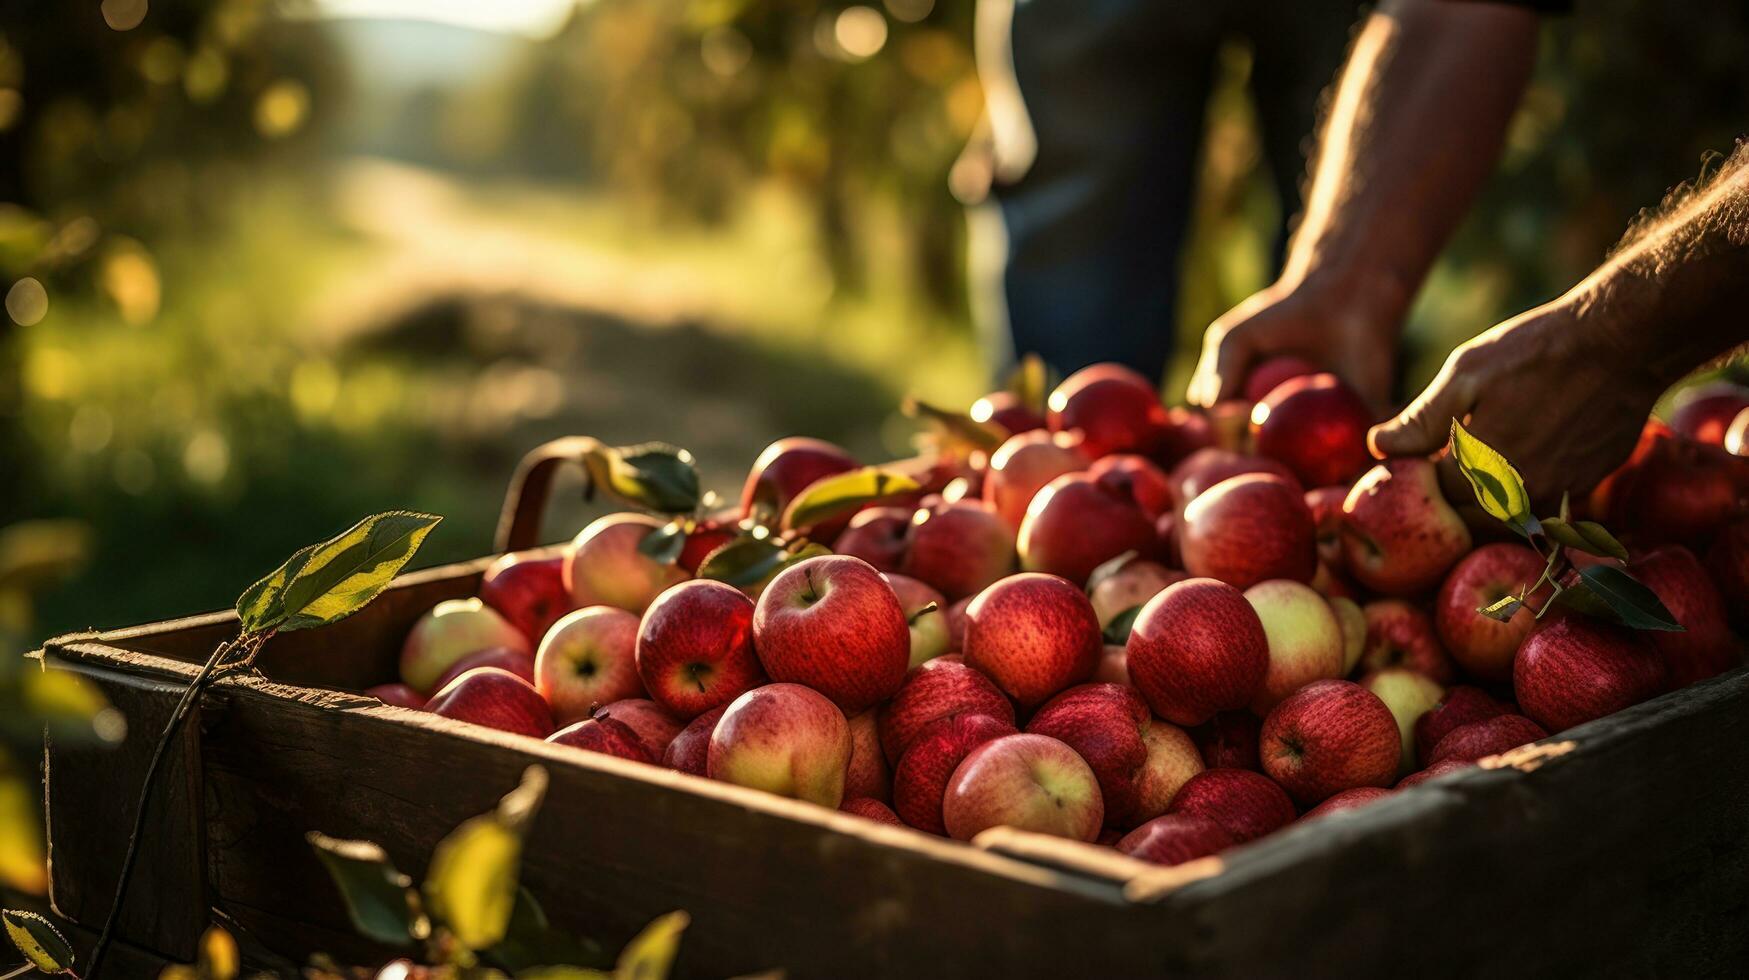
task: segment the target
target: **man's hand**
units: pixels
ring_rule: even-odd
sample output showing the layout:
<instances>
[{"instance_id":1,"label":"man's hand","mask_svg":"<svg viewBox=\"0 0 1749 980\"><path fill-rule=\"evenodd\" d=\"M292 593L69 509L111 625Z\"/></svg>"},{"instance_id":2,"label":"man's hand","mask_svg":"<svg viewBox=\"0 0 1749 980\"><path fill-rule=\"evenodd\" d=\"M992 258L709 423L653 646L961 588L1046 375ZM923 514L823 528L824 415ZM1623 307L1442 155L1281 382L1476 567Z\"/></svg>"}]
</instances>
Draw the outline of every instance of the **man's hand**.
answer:
<instances>
[{"instance_id":1,"label":"man's hand","mask_svg":"<svg viewBox=\"0 0 1749 980\"><path fill-rule=\"evenodd\" d=\"M1433 382L1396 418L1375 427L1368 437L1375 453L1381 456L1429 455L1447 444L1452 419L1460 419L1481 440L1500 451L1519 471L1537 505L1551 508L1567 490L1579 497L1626 459L1665 383L1609 341L1618 332L1586 322L1589 317L1605 315L1565 297L1503 323L1455 349ZM1455 501L1470 496L1449 457L1441 461L1442 481Z\"/></svg>"},{"instance_id":2,"label":"man's hand","mask_svg":"<svg viewBox=\"0 0 1749 980\"><path fill-rule=\"evenodd\" d=\"M1397 324L1384 316L1374 317L1359 312L1357 305L1326 301L1317 290L1306 287L1295 288L1279 282L1255 294L1211 324L1205 335L1203 351L1186 392L1189 402L1206 407L1239 394L1251 369L1270 356L1291 354L1331 369L1357 390L1376 410L1388 405L1397 341Z\"/></svg>"}]
</instances>

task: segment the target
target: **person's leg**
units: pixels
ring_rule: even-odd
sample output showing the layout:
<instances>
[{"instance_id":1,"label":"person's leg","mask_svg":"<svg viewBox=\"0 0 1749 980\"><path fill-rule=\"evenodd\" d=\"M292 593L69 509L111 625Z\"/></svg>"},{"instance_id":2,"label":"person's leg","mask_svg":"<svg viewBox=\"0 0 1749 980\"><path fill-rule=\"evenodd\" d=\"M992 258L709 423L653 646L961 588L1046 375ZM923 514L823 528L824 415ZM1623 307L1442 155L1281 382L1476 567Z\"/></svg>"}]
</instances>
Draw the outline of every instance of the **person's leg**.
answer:
<instances>
[{"instance_id":1,"label":"person's leg","mask_svg":"<svg viewBox=\"0 0 1749 980\"><path fill-rule=\"evenodd\" d=\"M1003 288L1013 355L1036 353L1065 374L1100 360L1121 362L1158 379L1173 348L1179 260L1191 206L1212 58L1219 39L1217 5L1189 0L1031 0L1015 8L1012 32L1014 74L1036 137L1036 154L1022 176L994 189L1008 239Z\"/></svg>"}]
</instances>

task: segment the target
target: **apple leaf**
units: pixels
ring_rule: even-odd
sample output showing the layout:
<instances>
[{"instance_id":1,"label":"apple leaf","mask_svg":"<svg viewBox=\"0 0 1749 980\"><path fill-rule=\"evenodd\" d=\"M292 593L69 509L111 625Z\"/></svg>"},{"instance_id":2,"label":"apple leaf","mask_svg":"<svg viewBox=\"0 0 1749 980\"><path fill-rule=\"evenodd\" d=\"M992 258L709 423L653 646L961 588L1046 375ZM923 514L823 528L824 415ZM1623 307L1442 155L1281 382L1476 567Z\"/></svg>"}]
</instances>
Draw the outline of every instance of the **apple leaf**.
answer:
<instances>
[{"instance_id":1,"label":"apple leaf","mask_svg":"<svg viewBox=\"0 0 1749 980\"><path fill-rule=\"evenodd\" d=\"M43 916L30 911L7 909L0 911L0 918L9 937L19 951L34 968L46 975L72 974L74 952L64 936Z\"/></svg>"},{"instance_id":2,"label":"apple leaf","mask_svg":"<svg viewBox=\"0 0 1749 980\"><path fill-rule=\"evenodd\" d=\"M809 558L832 553L821 545L803 540L786 546L770 536L747 535L718 548L705 558L698 570L697 577L720 581L744 590L768 580L792 564Z\"/></svg>"},{"instance_id":3,"label":"apple leaf","mask_svg":"<svg viewBox=\"0 0 1749 980\"><path fill-rule=\"evenodd\" d=\"M815 481L799 493L790 503L783 516L782 525L787 530L805 530L873 503L921 490L920 484L908 476L878 467L869 466Z\"/></svg>"},{"instance_id":4,"label":"apple leaf","mask_svg":"<svg viewBox=\"0 0 1749 980\"><path fill-rule=\"evenodd\" d=\"M240 952L234 937L226 930L216 924L205 929L199 941L196 974L202 980L234 980L240 969Z\"/></svg>"},{"instance_id":5,"label":"apple leaf","mask_svg":"<svg viewBox=\"0 0 1749 980\"><path fill-rule=\"evenodd\" d=\"M599 946L591 941L576 938L569 933L552 928L543 908L526 887L518 887L505 937L486 952L486 959L518 977L528 976L531 969L554 966L605 966L608 961Z\"/></svg>"},{"instance_id":6,"label":"apple leaf","mask_svg":"<svg viewBox=\"0 0 1749 980\"><path fill-rule=\"evenodd\" d=\"M1451 429L1451 448L1453 458L1473 489L1478 502L1485 512L1527 537L1536 532L1539 521L1531 514L1528 494L1519 473L1503 455L1469 433L1458 420L1453 419Z\"/></svg>"},{"instance_id":7,"label":"apple leaf","mask_svg":"<svg viewBox=\"0 0 1749 980\"><path fill-rule=\"evenodd\" d=\"M1562 518L1551 518L1540 521L1542 533L1553 541L1589 554L1605 557L1610 557L1625 561L1628 557L1628 552L1610 532L1599 523L1587 520L1573 521Z\"/></svg>"},{"instance_id":8,"label":"apple leaf","mask_svg":"<svg viewBox=\"0 0 1749 980\"><path fill-rule=\"evenodd\" d=\"M1045 411L1048 393L1053 386L1050 369L1037 353L1028 353L1022 358L1007 380L1004 388L1013 393L1023 406L1042 415Z\"/></svg>"},{"instance_id":9,"label":"apple leaf","mask_svg":"<svg viewBox=\"0 0 1749 980\"><path fill-rule=\"evenodd\" d=\"M1104 643L1110 645L1126 645L1135 621L1143 607L1142 603L1121 612L1113 618L1103 630L1102 637Z\"/></svg>"},{"instance_id":10,"label":"apple leaf","mask_svg":"<svg viewBox=\"0 0 1749 980\"><path fill-rule=\"evenodd\" d=\"M689 532L689 521L677 518L660 528L648 534L639 542L637 550L644 555L664 565L673 565L678 561L684 549Z\"/></svg>"},{"instance_id":11,"label":"apple leaf","mask_svg":"<svg viewBox=\"0 0 1749 980\"><path fill-rule=\"evenodd\" d=\"M948 441L986 452L992 452L1006 440L1008 433L999 425L989 422L979 422L963 412L953 412L914 398L907 398L901 405L904 415L929 423Z\"/></svg>"},{"instance_id":12,"label":"apple leaf","mask_svg":"<svg viewBox=\"0 0 1749 980\"><path fill-rule=\"evenodd\" d=\"M312 830L305 836L340 893L353 928L362 936L385 945L402 947L429 934L429 924L419 907L417 893L412 890L410 878L396 869L383 849L371 841L336 839Z\"/></svg>"},{"instance_id":13,"label":"apple leaf","mask_svg":"<svg viewBox=\"0 0 1749 980\"><path fill-rule=\"evenodd\" d=\"M1581 585L1609 610L1613 618L1624 625L1637 630L1679 632L1686 631L1655 593L1622 569L1609 564L1598 564L1579 569L1578 573Z\"/></svg>"},{"instance_id":14,"label":"apple leaf","mask_svg":"<svg viewBox=\"0 0 1749 980\"><path fill-rule=\"evenodd\" d=\"M689 916L683 911L675 911L662 916L653 921L628 943L619 956L613 974L614 980L664 980L668 977L677 954L681 935L689 923Z\"/></svg>"},{"instance_id":15,"label":"apple leaf","mask_svg":"<svg viewBox=\"0 0 1749 980\"><path fill-rule=\"evenodd\" d=\"M595 444L584 453L582 460L588 479L585 490L586 497L592 496L597 489L606 491L623 500L651 511L668 514L692 513L699 507L701 500L700 482L692 455L686 450L663 443L652 442L624 447L611 447Z\"/></svg>"},{"instance_id":16,"label":"apple leaf","mask_svg":"<svg viewBox=\"0 0 1749 980\"><path fill-rule=\"evenodd\" d=\"M439 842L434 850L422 889L431 914L445 925L460 944L473 951L496 946L507 934L518 891L518 877L524 837L545 795L548 777L543 767L531 766L524 772L521 784L504 797L493 811L465 821Z\"/></svg>"},{"instance_id":17,"label":"apple leaf","mask_svg":"<svg viewBox=\"0 0 1749 980\"><path fill-rule=\"evenodd\" d=\"M336 537L300 550L272 573L249 587L236 604L244 634L256 634L271 630L288 631L330 624L353 614L376 598L413 556L441 517L400 510L370 516Z\"/></svg>"},{"instance_id":18,"label":"apple leaf","mask_svg":"<svg viewBox=\"0 0 1749 980\"><path fill-rule=\"evenodd\" d=\"M1520 596L1508 595L1488 605L1478 608L1477 612L1491 619L1502 622L1509 622L1525 604Z\"/></svg>"}]
</instances>

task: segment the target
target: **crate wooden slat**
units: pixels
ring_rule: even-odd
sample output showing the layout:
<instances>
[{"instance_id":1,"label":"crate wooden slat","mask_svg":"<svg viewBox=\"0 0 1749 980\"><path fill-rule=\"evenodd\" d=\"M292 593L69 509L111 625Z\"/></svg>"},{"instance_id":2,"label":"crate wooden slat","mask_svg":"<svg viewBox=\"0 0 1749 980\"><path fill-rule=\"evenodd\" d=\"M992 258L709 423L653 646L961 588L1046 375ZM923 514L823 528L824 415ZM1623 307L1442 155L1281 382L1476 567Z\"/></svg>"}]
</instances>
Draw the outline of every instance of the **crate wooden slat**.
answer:
<instances>
[{"instance_id":1,"label":"crate wooden slat","mask_svg":"<svg viewBox=\"0 0 1749 980\"><path fill-rule=\"evenodd\" d=\"M265 677L226 676L212 687L183 747L190 806L165 808L188 837L153 836L145 865L159 869L162 891L137 883L138 911L124 922L123 939L181 960L200 931L189 910L214 905L268 948L299 962L316 950L366 961L386 954L351 935L331 886L302 839L307 830L380 841L402 869L418 876L435 842L460 820L486 809L535 761L551 771L549 798L532 831L523 877L557 923L617 944L657 914L684 907L694 918L683 945L681 975L711 977L782 966L792 977L1069 976L1415 976L1726 975L1749 963L1749 672L1738 671L1558 736L1572 748L1521 769L1468 770L1347 814L1291 829L1190 869L1158 869L1080 844L995 832L974 848L759 793L392 707L332 688L360 688L390 676L404 630L437 600L473 593L485 560L407 575L362 614L327 630L276 637L264 657ZM49 814L56 910L90 928L106 906L101 868L112 866L144 765L136 742L155 733L137 723L120 752L100 759L49 744ZM51 669L81 670L146 714L163 706L235 620L223 614L49 642L42 656Z\"/></svg>"}]
</instances>

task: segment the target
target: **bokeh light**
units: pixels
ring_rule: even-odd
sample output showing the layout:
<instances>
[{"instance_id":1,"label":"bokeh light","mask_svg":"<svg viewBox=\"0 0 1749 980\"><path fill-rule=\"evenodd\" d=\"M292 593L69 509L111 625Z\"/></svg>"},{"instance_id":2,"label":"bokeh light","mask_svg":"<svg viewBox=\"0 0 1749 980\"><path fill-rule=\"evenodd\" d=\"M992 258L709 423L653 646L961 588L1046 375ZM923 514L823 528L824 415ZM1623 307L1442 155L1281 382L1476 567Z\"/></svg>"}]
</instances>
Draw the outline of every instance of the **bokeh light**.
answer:
<instances>
[{"instance_id":1,"label":"bokeh light","mask_svg":"<svg viewBox=\"0 0 1749 980\"><path fill-rule=\"evenodd\" d=\"M105 23L111 28L118 31L128 31L140 25L144 20L148 12L148 0L102 0L100 11Z\"/></svg>"},{"instance_id":2,"label":"bokeh light","mask_svg":"<svg viewBox=\"0 0 1749 980\"><path fill-rule=\"evenodd\" d=\"M883 0L885 7L894 19L907 23L915 23L920 22L927 18L934 8L934 0Z\"/></svg>"},{"instance_id":3,"label":"bokeh light","mask_svg":"<svg viewBox=\"0 0 1749 980\"><path fill-rule=\"evenodd\" d=\"M888 28L884 16L872 7L862 6L852 6L842 11L835 20L834 38L840 50L848 57L855 60L867 59L879 52L885 44L888 36Z\"/></svg>"},{"instance_id":4,"label":"bokeh light","mask_svg":"<svg viewBox=\"0 0 1749 980\"><path fill-rule=\"evenodd\" d=\"M8 314L17 325L27 327L36 325L47 315L49 302L46 290L40 281L32 277L24 277L13 284L6 295L5 304Z\"/></svg>"},{"instance_id":5,"label":"bokeh light","mask_svg":"<svg viewBox=\"0 0 1749 980\"><path fill-rule=\"evenodd\" d=\"M302 83L292 79L281 79L267 86L258 97L255 110L255 122L257 130L267 138L280 138L292 134L302 125L309 110L309 91Z\"/></svg>"}]
</instances>

